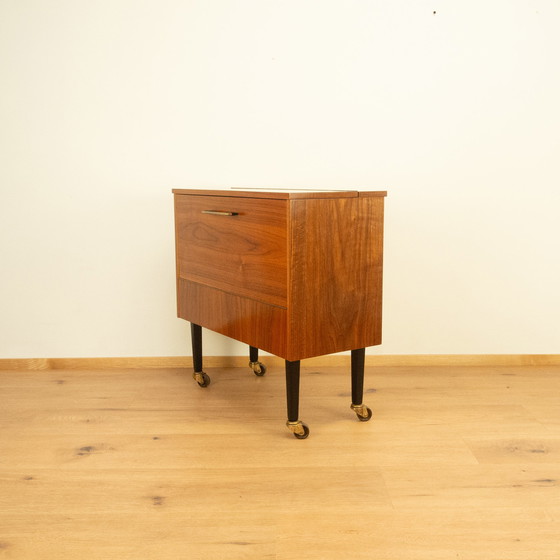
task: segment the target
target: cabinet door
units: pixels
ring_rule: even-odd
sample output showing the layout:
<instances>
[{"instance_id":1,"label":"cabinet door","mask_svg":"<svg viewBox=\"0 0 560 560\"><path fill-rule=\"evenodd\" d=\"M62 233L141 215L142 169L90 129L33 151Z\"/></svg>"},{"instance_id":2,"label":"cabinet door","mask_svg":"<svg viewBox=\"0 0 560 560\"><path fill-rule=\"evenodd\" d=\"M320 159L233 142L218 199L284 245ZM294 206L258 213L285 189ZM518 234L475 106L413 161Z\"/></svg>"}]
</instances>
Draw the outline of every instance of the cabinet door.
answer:
<instances>
[{"instance_id":1,"label":"cabinet door","mask_svg":"<svg viewBox=\"0 0 560 560\"><path fill-rule=\"evenodd\" d=\"M179 278L280 307L287 307L287 201L216 196L178 195L175 198L177 258L177 273Z\"/></svg>"}]
</instances>

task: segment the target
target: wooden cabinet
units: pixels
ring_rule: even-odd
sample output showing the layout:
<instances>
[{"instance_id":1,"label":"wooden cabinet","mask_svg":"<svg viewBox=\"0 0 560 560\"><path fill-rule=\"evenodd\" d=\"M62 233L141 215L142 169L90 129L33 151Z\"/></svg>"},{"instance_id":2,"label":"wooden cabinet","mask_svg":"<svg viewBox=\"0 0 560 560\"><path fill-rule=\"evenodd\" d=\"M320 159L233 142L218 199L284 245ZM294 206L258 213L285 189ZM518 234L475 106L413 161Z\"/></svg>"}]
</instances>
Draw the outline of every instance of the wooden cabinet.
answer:
<instances>
[{"instance_id":1,"label":"wooden cabinet","mask_svg":"<svg viewBox=\"0 0 560 560\"><path fill-rule=\"evenodd\" d=\"M248 344L252 353L251 363L260 363L255 357L257 348L285 358L288 389L288 425L297 437L306 437L309 429L297 419L297 390L299 386L299 361L305 358L348 350L352 350L353 407L360 419L369 419L371 412L362 404L357 385L363 382L363 349L381 343L383 228L383 205L386 192L335 191L225 190L216 191L175 189L175 203L178 316L193 324L193 355L195 362L195 378L203 387L208 376L202 372L202 358L198 349L201 326Z\"/></svg>"}]
</instances>

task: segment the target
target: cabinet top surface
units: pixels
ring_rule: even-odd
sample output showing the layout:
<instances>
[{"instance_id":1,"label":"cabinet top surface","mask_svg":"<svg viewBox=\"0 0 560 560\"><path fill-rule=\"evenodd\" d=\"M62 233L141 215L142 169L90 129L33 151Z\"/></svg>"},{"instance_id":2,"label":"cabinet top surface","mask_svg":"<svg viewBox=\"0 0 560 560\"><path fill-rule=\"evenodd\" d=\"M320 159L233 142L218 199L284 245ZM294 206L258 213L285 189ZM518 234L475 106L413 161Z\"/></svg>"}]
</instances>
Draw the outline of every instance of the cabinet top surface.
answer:
<instances>
[{"instance_id":1,"label":"cabinet top surface","mask_svg":"<svg viewBox=\"0 0 560 560\"><path fill-rule=\"evenodd\" d=\"M197 195L221 197L227 196L232 197L259 198L284 199L331 198L338 198L377 197L383 197L387 195L387 191L371 191L315 189L268 189L232 188L230 189L217 190L209 189L173 189L172 192L179 195Z\"/></svg>"}]
</instances>

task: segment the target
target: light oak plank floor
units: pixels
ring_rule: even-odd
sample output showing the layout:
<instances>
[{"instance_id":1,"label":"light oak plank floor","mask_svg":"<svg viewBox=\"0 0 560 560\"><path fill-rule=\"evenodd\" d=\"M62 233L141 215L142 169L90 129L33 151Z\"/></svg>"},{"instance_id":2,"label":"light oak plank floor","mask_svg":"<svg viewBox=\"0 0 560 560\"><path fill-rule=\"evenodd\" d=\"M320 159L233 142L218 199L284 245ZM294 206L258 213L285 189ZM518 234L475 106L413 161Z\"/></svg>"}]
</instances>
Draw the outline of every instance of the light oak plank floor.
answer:
<instances>
[{"instance_id":1,"label":"light oak plank floor","mask_svg":"<svg viewBox=\"0 0 560 560\"><path fill-rule=\"evenodd\" d=\"M360 423L350 409L350 373L342 368L311 368L302 364L300 417L310 425L310 438L297 441L285 428L285 389L283 368L271 367L264 377L257 377L247 368L207 368L213 383L206 389L199 388L185 369L0 372L0 559L142 560L146 559L295 560L385 559L412 560L558 560L560 550L560 367L367 367L364 401L375 411L370 423Z\"/></svg>"}]
</instances>

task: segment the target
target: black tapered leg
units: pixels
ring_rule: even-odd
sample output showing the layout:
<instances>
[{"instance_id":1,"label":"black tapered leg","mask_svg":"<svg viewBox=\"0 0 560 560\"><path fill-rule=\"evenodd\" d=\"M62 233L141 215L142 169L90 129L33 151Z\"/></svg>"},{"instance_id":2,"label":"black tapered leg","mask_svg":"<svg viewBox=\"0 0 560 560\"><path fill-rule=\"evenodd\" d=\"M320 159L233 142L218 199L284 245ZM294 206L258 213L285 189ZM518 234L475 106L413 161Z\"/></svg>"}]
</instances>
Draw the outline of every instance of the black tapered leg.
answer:
<instances>
[{"instance_id":1,"label":"black tapered leg","mask_svg":"<svg viewBox=\"0 0 560 560\"><path fill-rule=\"evenodd\" d=\"M352 395L352 404L361 406L363 398L364 371L365 359L365 348L351 350L351 373Z\"/></svg>"},{"instance_id":2,"label":"black tapered leg","mask_svg":"<svg viewBox=\"0 0 560 560\"><path fill-rule=\"evenodd\" d=\"M250 358L249 366L257 376L263 376L266 372L266 368L264 364L259 361L259 349L253 346L249 346L249 350Z\"/></svg>"},{"instance_id":3,"label":"black tapered leg","mask_svg":"<svg viewBox=\"0 0 560 560\"><path fill-rule=\"evenodd\" d=\"M355 412L360 421L368 421L372 416L372 410L363 404L364 367L365 365L365 348L351 350L351 374L352 396L352 402L351 407Z\"/></svg>"},{"instance_id":4,"label":"black tapered leg","mask_svg":"<svg viewBox=\"0 0 560 560\"><path fill-rule=\"evenodd\" d=\"M201 326L193 323L191 323L191 337L192 343L193 365L193 377L201 387L205 387L209 385L210 381L210 377L203 371L202 336L202 330Z\"/></svg>"},{"instance_id":5,"label":"black tapered leg","mask_svg":"<svg viewBox=\"0 0 560 560\"><path fill-rule=\"evenodd\" d=\"M257 362L258 360L258 356L259 352L258 348L251 346L249 346L250 362Z\"/></svg>"},{"instance_id":6,"label":"black tapered leg","mask_svg":"<svg viewBox=\"0 0 560 560\"><path fill-rule=\"evenodd\" d=\"M288 422L297 422L299 413L299 393L300 371L300 361L289 361L287 359L285 363L287 404L287 408Z\"/></svg>"},{"instance_id":7,"label":"black tapered leg","mask_svg":"<svg viewBox=\"0 0 560 560\"><path fill-rule=\"evenodd\" d=\"M287 425L296 438L301 439L307 438L309 434L309 427L298 419L299 413L299 396L300 374L300 361L291 361L285 360L286 385L287 407L287 414L288 418Z\"/></svg>"},{"instance_id":8,"label":"black tapered leg","mask_svg":"<svg viewBox=\"0 0 560 560\"><path fill-rule=\"evenodd\" d=\"M202 330L201 326L193 323L191 323L192 354L193 356L193 368L195 372L202 371L203 356L202 355Z\"/></svg>"}]
</instances>

